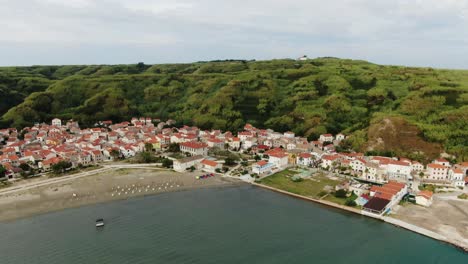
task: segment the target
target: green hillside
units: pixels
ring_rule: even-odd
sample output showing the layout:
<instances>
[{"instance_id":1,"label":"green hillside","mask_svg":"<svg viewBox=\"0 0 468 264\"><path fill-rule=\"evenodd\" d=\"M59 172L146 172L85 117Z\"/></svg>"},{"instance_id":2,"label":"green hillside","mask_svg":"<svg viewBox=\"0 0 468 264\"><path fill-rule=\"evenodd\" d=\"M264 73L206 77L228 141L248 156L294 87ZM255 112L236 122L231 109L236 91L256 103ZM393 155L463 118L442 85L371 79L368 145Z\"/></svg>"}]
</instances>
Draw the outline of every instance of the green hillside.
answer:
<instances>
[{"instance_id":1,"label":"green hillside","mask_svg":"<svg viewBox=\"0 0 468 264\"><path fill-rule=\"evenodd\" d=\"M239 130L247 121L259 127L267 127L280 131L291 130L312 139L325 132L336 133L340 132L353 135L344 146L362 150L393 151L397 154L411 156L435 156L444 149L462 160L468 160L468 71L383 66L361 61L347 60L332 58L320 58L301 62L291 60L202 62L186 64L146 65L141 63L135 65L45 66L0 68L0 90L2 94L0 101L1 126L24 127L39 121L48 121L54 117L65 119L73 118L84 125L92 125L96 120L109 119L116 121L127 120L133 116L145 116L176 119L180 123L197 125L202 128L217 128L225 130Z\"/></svg>"}]
</instances>

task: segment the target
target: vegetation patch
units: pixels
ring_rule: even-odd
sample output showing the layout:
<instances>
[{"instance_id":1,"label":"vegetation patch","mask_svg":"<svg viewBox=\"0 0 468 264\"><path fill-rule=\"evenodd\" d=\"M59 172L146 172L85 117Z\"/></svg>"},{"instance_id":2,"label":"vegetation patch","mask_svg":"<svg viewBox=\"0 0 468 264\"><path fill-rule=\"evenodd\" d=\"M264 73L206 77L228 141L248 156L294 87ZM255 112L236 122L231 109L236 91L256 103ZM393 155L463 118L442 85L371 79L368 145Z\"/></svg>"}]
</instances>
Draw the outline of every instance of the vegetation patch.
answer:
<instances>
[{"instance_id":1,"label":"vegetation patch","mask_svg":"<svg viewBox=\"0 0 468 264\"><path fill-rule=\"evenodd\" d=\"M321 198L323 195L323 191L326 186L336 186L340 181L331 180L324 176L320 175L314 176L314 181L307 179L300 181L294 181L292 177L298 173L289 170L285 170L262 179L260 182L262 184L293 193L297 194L311 197L316 198Z\"/></svg>"},{"instance_id":2,"label":"vegetation patch","mask_svg":"<svg viewBox=\"0 0 468 264\"><path fill-rule=\"evenodd\" d=\"M39 122L49 122L54 116L65 120L73 118L83 126L93 126L97 120L125 121L134 116L145 116L164 119L171 118L177 120L180 124L195 125L203 129L217 129L239 131L247 121L260 128L271 128L278 132L292 131L311 140L324 133L344 133L351 136L343 144L342 149L392 151L399 155L417 158L423 155L431 158L444 149L461 161L468 160L468 71L448 70L378 65L362 61L331 58L319 58L305 61L287 60L255 61L217 61L182 64L146 65L142 63L129 65L55 66L8 67L0 68L0 127L14 127L21 128Z\"/></svg>"}]
</instances>

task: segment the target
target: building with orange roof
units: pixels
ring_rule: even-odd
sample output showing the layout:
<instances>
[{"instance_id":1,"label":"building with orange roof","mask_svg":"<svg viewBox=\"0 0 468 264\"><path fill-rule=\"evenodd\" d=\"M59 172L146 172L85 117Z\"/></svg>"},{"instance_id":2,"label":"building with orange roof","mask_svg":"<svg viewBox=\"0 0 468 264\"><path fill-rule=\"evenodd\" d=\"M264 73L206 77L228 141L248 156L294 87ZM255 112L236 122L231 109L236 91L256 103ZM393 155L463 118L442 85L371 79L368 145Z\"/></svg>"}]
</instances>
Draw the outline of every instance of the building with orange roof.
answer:
<instances>
[{"instance_id":1,"label":"building with orange roof","mask_svg":"<svg viewBox=\"0 0 468 264\"><path fill-rule=\"evenodd\" d=\"M448 167L450 166L450 162L444 158L441 158L434 160L433 163L441 165Z\"/></svg>"},{"instance_id":2,"label":"building with orange roof","mask_svg":"<svg viewBox=\"0 0 468 264\"><path fill-rule=\"evenodd\" d=\"M202 167L203 170L208 172L212 172L212 173L216 172L217 169L221 169L223 167L218 162L211 160L205 159L201 161Z\"/></svg>"},{"instance_id":3,"label":"building with orange roof","mask_svg":"<svg viewBox=\"0 0 468 264\"><path fill-rule=\"evenodd\" d=\"M283 168L287 167L288 163L288 159L289 155L286 153L282 151L279 151L275 152L270 152L272 153L268 154L269 158L269 163L273 163L276 167L281 168Z\"/></svg>"},{"instance_id":4,"label":"building with orange roof","mask_svg":"<svg viewBox=\"0 0 468 264\"><path fill-rule=\"evenodd\" d=\"M275 166L275 164L267 162L268 161L262 160L261 160L252 165L252 172L262 176L268 175L272 173Z\"/></svg>"},{"instance_id":5,"label":"building with orange roof","mask_svg":"<svg viewBox=\"0 0 468 264\"><path fill-rule=\"evenodd\" d=\"M455 187L463 187L465 186L464 177L465 176L462 170L462 169L459 168L449 169L449 177L452 183Z\"/></svg>"},{"instance_id":6,"label":"building with orange roof","mask_svg":"<svg viewBox=\"0 0 468 264\"><path fill-rule=\"evenodd\" d=\"M313 154L309 153L305 152L306 153L300 153L296 158L296 164L300 166L307 166L311 165L313 160L312 155Z\"/></svg>"},{"instance_id":7,"label":"building with orange roof","mask_svg":"<svg viewBox=\"0 0 468 264\"><path fill-rule=\"evenodd\" d=\"M432 204L433 198L432 200L433 194L431 191L425 190L424 191L420 191L416 196L416 204L422 205L428 207Z\"/></svg>"},{"instance_id":8,"label":"building with orange roof","mask_svg":"<svg viewBox=\"0 0 468 264\"><path fill-rule=\"evenodd\" d=\"M406 184L401 183L393 181L388 182L390 183L385 184L382 186L372 186L370 189L370 196L373 197L380 199L385 199L389 201L387 205L386 206L386 210L391 210L392 207L400 202L401 199L408 193L408 189Z\"/></svg>"},{"instance_id":9,"label":"building with orange roof","mask_svg":"<svg viewBox=\"0 0 468 264\"><path fill-rule=\"evenodd\" d=\"M208 146L206 143L198 142L182 142L184 143L180 143L180 151L183 152L187 152L193 155L201 155L206 156L208 153Z\"/></svg>"},{"instance_id":10,"label":"building with orange roof","mask_svg":"<svg viewBox=\"0 0 468 264\"><path fill-rule=\"evenodd\" d=\"M426 166L427 170L427 178L428 180L443 181L447 181L448 179L448 167L445 166L437 163L431 163Z\"/></svg>"}]
</instances>

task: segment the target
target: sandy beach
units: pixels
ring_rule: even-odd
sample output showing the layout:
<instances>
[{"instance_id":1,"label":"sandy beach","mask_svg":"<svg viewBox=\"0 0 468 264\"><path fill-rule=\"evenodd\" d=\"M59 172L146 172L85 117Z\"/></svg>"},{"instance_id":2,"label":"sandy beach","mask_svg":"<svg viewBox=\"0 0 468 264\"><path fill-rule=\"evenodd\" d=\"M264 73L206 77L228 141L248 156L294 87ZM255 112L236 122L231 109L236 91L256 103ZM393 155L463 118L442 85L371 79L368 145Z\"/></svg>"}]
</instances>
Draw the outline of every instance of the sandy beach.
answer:
<instances>
[{"instance_id":1,"label":"sandy beach","mask_svg":"<svg viewBox=\"0 0 468 264\"><path fill-rule=\"evenodd\" d=\"M86 205L147 195L151 195L164 192L180 191L195 188L218 187L233 185L242 183L233 179L228 179L217 176L204 179L196 179L196 177L205 173L198 172L177 173L173 171L147 168L127 168L121 169L115 168L93 174L94 173L77 178L63 179L58 182L54 182L40 186L14 190L0 190L0 221L9 221L38 214Z\"/></svg>"}]
</instances>

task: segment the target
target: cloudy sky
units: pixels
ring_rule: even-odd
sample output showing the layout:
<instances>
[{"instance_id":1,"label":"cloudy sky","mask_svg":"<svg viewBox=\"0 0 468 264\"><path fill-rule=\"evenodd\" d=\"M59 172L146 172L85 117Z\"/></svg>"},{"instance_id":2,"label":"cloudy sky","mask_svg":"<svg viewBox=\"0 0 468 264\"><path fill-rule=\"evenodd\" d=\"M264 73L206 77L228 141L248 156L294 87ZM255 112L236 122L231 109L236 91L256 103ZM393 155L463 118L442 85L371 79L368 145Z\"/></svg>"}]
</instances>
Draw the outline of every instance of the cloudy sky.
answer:
<instances>
[{"instance_id":1,"label":"cloudy sky","mask_svg":"<svg viewBox=\"0 0 468 264\"><path fill-rule=\"evenodd\" d=\"M468 0L267 0L0 0L0 65L77 64L113 64L143 62L147 63L186 62L219 59L254 59L293 58L306 54L310 57L332 56L345 58L362 59L377 63L445 68L468 68Z\"/></svg>"}]
</instances>

